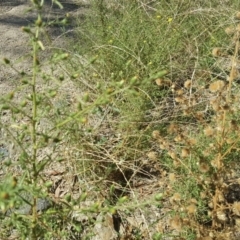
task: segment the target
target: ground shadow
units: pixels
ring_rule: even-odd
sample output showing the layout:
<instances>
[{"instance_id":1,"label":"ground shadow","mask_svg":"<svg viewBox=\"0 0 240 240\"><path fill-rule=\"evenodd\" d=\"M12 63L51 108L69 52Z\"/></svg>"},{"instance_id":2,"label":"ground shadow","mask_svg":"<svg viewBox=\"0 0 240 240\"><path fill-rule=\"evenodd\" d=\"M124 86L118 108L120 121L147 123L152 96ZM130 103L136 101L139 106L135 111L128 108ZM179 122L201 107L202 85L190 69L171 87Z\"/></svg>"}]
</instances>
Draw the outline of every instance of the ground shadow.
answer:
<instances>
[{"instance_id":1,"label":"ground shadow","mask_svg":"<svg viewBox=\"0 0 240 240\"><path fill-rule=\"evenodd\" d=\"M67 13L75 11L87 9L89 6L85 4L81 4L71 3L71 1L60 1L63 6L63 9L61 9L55 4L50 0L45 1L43 12L43 21L46 23L47 27L56 29L57 28L62 27L61 21L62 21ZM0 25L8 25L14 27L19 27L33 25L37 17L37 13L32 12L30 11L20 15L14 14L9 13L0 15ZM5 2L0 0L0 8L4 6L9 6L16 7L20 5L26 5L26 9L27 11L28 1L24 0L13 1L9 1ZM75 25L75 19L72 15L68 20L67 24L63 27L67 30L73 29ZM78 15L78 20L84 20L84 15ZM57 33L59 31L53 31L53 33ZM24 11L22 8L18 11Z\"/></svg>"}]
</instances>

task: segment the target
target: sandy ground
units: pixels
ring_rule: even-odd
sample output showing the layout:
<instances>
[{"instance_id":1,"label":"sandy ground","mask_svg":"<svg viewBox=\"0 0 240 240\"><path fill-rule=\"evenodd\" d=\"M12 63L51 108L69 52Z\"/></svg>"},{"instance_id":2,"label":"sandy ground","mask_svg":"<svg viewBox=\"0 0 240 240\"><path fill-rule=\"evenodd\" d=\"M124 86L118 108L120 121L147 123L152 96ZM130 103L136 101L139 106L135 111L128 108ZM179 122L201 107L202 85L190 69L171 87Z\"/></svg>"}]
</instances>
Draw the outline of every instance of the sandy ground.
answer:
<instances>
[{"instance_id":1,"label":"sandy ground","mask_svg":"<svg viewBox=\"0 0 240 240\"><path fill-rule=\"evenodd\" d=\"M26 33L21 30L21 27L26 26L33 24L36 18L36 13L26 11L30 8L29 1L25 0L10 0L6 1L0 0L0 57L1 63L3 58L7 58L11 60L14 64L15 70L24 71L29 71L31 64L31 59L29 55L29 51L31 51L29 43L29 37ZM62 10L57 7L52 5L50 0L45 1L46 6L44 10L44 20L51 21L57 18L63 18L65 14L69 12L74 13L83 14L87 7L87 6L84 2L82 3L75 4L71 1L60 1L63 3L64 9ZM9 90L9 86L16 83L15 79L16 80L18 76L17 72L12 69L1 64L0 67L0 93ZM63 38L60 37L64 34L59 26L49 27L47 29L51 39L52 40L51 45L58 46L63 43ZM69 26L67 30L70 33L73 26ZM71 38L71 34L67 35Z\"/></svg>"},{"instance_id":2,"label":"sandy ground","mask_svg":"<svg viewBox=\"0 0 240 240\"><path fill-rule=\"evenodd\" d=\"M31 67L32 61L30 39L28 34L22 31L22 27L25 26L33 25L38 13L32 11L28 11L30 8L30 1L24 0L10 0L6 1L0 0L0 97L1 97L17 88L22 90L15 92L15 98L19 102L24 98L27 93L27 90L21 86L21 81L22 77L20 73L23 71L31 77ZM48 0L45 0L45 6L43 10L43 16L44 22L50 22L57 19L63 19L66 14L70 12L71 18L71 23L65 27L64 32L62 27L57 24L45 27L46 32L42 35L41 39L46 49L41 54L41 70L45 72L50 71L48 61L49 57L51 54L51 49L56 48L63 48L67 41L73 39L74 35L74 17L79 17L83 16L88 8L87 2L80 1L76 4L72 1L61 0L64 9L59 9L59 7L52 5L52 1ZM7 114L1 117L2 122L8 123L11 118L11 116ZM4 57L10 60L12 67L3 63ZM6 145L0 132L0 147ZM40 82L38 84L42 91L47 87ZM67 89L74 88L74 86L67 86L66 89ZM56 68L54 72L58 72ZM13 152L10 157L14 155Z\"/></svg>"}]
</instances>

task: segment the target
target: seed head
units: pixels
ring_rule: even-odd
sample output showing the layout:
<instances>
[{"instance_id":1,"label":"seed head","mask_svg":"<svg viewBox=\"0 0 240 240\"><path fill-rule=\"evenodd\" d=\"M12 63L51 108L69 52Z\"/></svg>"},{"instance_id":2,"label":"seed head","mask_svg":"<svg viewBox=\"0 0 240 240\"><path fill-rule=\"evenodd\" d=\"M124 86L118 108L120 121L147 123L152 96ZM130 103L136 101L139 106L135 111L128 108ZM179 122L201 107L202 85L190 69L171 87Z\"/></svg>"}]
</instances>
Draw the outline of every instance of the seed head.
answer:
<instances>
[{"instance_id":1,"label":"seed head","mask_svg":"<svg viewBox=\"0 0 240 240\"><path fill-rule=\"evenodd\" d=\"M152 151L148 153L147 152L147 157L151 160L155 160L153 161L157 160L157 153L153 151Z\"/></svg>"},{"instance_id":2,"label":"seed head","mask_svg":"<svg viewBox=\"0 0 240 240\"><path fill-rule=\"evenodd\" d=\"M173 166L177 168L178 167L181 165L179 160L177 159L175 160L174 158L173 165Z\"/></svg>"},{"instance_id":3,"label":"seed head","mask_svg":"<svg viewBox=\"0 0 240 240\"><path fill-rule=\"evenodd\" d=\"M197 141L196 139L192 138L191 137L188 141L188 144L191 146L196 145Z\"/></svg>"},{"instance_id":4,"label":"seed head","mask_svg":"<svg viewBox=\"0 0 240 240\"><path fill-rule=\"evenodd\" d=\"M213 202L211 201L209 202L208 203L208 207L211 209L213 209Z\"/></svg>"},{"instance_id":5,"label":"seed head","mask_svg":"<svg viewBox=\"0 0 240 240\"><path fill-rule=\"evenodd\" d=\"M197 120L202 121L203 121L204 117L204 112L199 111L195 113L195 116Z\"/></svg>"},{"instance_id":6,"label":"seed head","mask_svg":"<svg viewBox=\"0 0 240 240\"><path fill-rule=\"evenodd\" d=\"M158 130L154 130L152 133L152 137L155 139L159 139L160 137L160 132Z\"/></svg>"},{"instance_id":7,"label":"seed head","mask_svg":"<svg viewBox=\"0 0 240 240\"><path fill-rule=\"evenodd\" d=\"M196 205L192 203L191 205L190 203L190 205L186 207L188 213L191 214L195 214L197 210L197 209Z\"/></svg>"},{"instance_id":8,"label":"seed head","mask_svg":"<svg viewBox=\"0 0 240 240\"><path fill-rule=\"evenodd\" d=\"M160 144L159 147L161 150L166 150L166 148L164 144Z\"/></svg>"},{"instance_id":9,"label":"seed head","mask_svg":"<svg viewBox=\"0 0 240 240\"><path fill-rule=\"evenodd\" d=\"M240 12L237 12L235 16L236 19L239 20L240 20Z\"/></svg>"},{"instance_id":10,"label":"seed head","mask_svg":"<svg viewBox=\"0 0 240 240\"><path fill-rule=\"evenodd\" d=\"M213 136L214 134L214 129L210 126L208 126L203 130L205 135L208 136Z\"/></svg>"},{"instance_id":11,"label":"seed head","mask_svg":"<svg viewBox=\"0 0 240 240\"><path fill-rule=\"evenodd\" d=\"M174 160L178 159L177 158L177 154L175 152L171 151L168 152L168 153L170 157Z\"/></svg>"},{"instance_id":12,"label":"seed head","mask_svg":"<svg viewBox=\"0 0 240 240\"><path fill-rule=\"evenodd\" d=\"M218 198L218 202L221 203L225 202L225 198L222 192L219 192L217 196Z\"/></svg>"},{"instance_id":13,"label":"seed head","mask_svg":"<svg viewBox=\"0 0 240 240\"><path fill-rule=\"evenodd\" d=\"M158 78L158 79L155 80L156 84L159 86L171 87L172 83L171 80Z\"/></svg>"},{"instance_id":14,"label":"seed head","mask_svg":"<svg viewBox=\"0 0 240 240\"><path fill-rule=\"evenodd\" d=\"M221 160L221 158L220 160L217 156L215 159L211 161L211 165L215 168L220 169L221 168L223 164Z\"/></svg>"},{"instance_id":15,"label":"seed head","mask_svg":"<svg viewBox=\"0 0 240 240\"><path fill-rule=\"evenodd\" d=\"M205 173L207 173L208 172L210 168L208 164L204 162L200 162L199 164L199 168L200 172Z\"/></svg>"},{"instance_id":16,"label":"seed head","mask_svg":"<svg viewBox=\"0 0 240 240\"><path fill-rule=\"evenodd\" d=\"M226 85L224 81L220 80L218 80L210 84L209 89L212 93L222 91L225 86Z\"/></svg>"},{"instance_id":17,"label":"seed head","mask_svg":"<svg viewBox=\"0 0 240 240\"><path fill-rule=\"evenodd\" d=\"M172 201L179 202L181 199L181 195L179 193L175 193L171 198Z\"/></svg>"},{"instance_id":18,"label":"seed head","mask_svg":"<svg viewBox=\"0 0 240 240\"><path fill-rule=\"evenodd\" d=\"M220 106L219 101L218 101L214 100L216 101L211 101L210 103L212 107L213 110L217 112L221 109Z\"/></svg>"},{"instance_id":19,"label":"seed head","mask_svg":"<svg viewBox=\"0 0 240 240\"><path fill-rule=\"evenodd\" d=\"M184 86L186 89L190 89L191 85L192 85L192 81L190 80L188 80L184 82Z\"/></svg>"},{"instance_id":20,"label":"seed head","mask_svg":"<svg viewBox=\"0 0 240 240\"><path fill-rule=\"evenodd\" d=\"M164 80L159 78L155 80L156 84L159 86L163 86L164 84Z\"/></svg>"},{"instance_id":21,"label":"seed head","mask_svg":"<svg viewBox=\"0 0 240 240\"><path fill-rule=\"evenodd\" d=\"M225 29L225 33L228 35L233 35L235 32L235 28L233 26L229 26L231 27L228 27Z\"/></svg>"},{"instance_id":22,"label":"seed head","mask_svg":"<svg viewBox=\"0 0 240 240\"><path fill-rule=\"evenodd\" d=\"M201 199L205 199L207 196L206 192L201 192L200 195Z\"/></svg>"},{"instance_id":23,"label":"seed head","mask_svg":"<svg viewBox=\"0 0 240 240\"><path fill-rule=\"evenodd\" d=\"M176 89L176 93L178 96L182 96L184 94L184 90L182 89L178 89L177 91Z\"/></svg>"},{"instance_id":24,"label":"seed head","mask_svg":"<svg viewBox=\"0 0 240 240\"><path fill-rule=\"evenodd\" d=\"M179 97L175 97L175 101L178 103L183 103L185 100L186 99L182 96L177 96Z\"/></svg>"},{"instance_id":25,"label":"seed head","mask_svg":"<svg viewBox=\"0 0 240 240\"><path fill-rule=\"evenodd\" d=\"M170 124L169 128L168 129L169 134L170 133L174 133L178 132L179 129L177 125L175 124Z\"/></svg>"},{"instance_id":26,"label":"seed head","mask_svg":"<svg viewBox=\"0 0 240 240\"><path fill-rule=\"evenodd\" d=\"M177 142L180 142L184 140L184 137L180 134L178 135L173 139Z\"/></svg>"},{"instance_id":27,"label":"seed head","mask_svg":"<svg viewBox=\"0 0 240 240\"><path fill-rule=\"evenodd\" d=\"M232 208L234 214L238 216L240 216L240 202L234 202Z\"/></svg>"},{"instance_id":28,"label":"seed head","mask_svg":"<svg viewBox=\"0 0 240 240\"><path fill-rule=\"evenodd\" d=\"M191 151L187 148L183 148L181 154L182 157L184 158L189 156L190 152Z\"/></svg>"},{"instance_id":29,"label":"seed head","mask_svg":"<svg viewBox=\"0 0 240 240\"><path fill-rule=\"evenodd\" d=\"M240 31L240 24L238 24L236 28L237 31Z\"/></svg>"},{"instance_id":30,"label":"seed head","mask_svg":"<svg viewBox=\"0 0 240 240\"><path fill-rule=\"evenodd\" d=\"M236 218L235 220L235 224L239 229L240 225L240 218Z\"/></svg>"},{"instance_id":31,"label":"seed head","mask_svg":"<svg viewBox=\"0 0 240 240\"><path fill-rule=\"evenodd\" d=\"M227 217L225 212L223 211L217 211L216 215L219 221L220 220L222 222L226 222L227 221Z\"/></svg>"},{"instance_id":32,"label":"seed head","mask_svg":"<svg viewBox=\"0 0 240 240\"><path fill-rule=\"evenodd\" d=\"M171 219L169 223L171 223L168 225L172 226L170 227L178 231L181 231L182 227L182 219L180 217L176 216L175 217Z\"/></svg>"},{"instance_id":33,"label":"seed head","mask_svg":"<svg viewBox=\"0 0 240 240\"><path fill-rule=\"evenodd\" d=\"M175 174L174 173L170 173L169 176L170 183L171 182L175 182L176 178Z\"/></svg>"},{"instance_id":34,"label":"seed head","mask_svg":"<svg viewBox=\"0 0 240 240\"><path fill-rule=\"evenodd\" d=\"M221 56L221 49L219 48L214 48L212 51L212 53L213 57L217 57Z\"/></svg>"}]
</instances>

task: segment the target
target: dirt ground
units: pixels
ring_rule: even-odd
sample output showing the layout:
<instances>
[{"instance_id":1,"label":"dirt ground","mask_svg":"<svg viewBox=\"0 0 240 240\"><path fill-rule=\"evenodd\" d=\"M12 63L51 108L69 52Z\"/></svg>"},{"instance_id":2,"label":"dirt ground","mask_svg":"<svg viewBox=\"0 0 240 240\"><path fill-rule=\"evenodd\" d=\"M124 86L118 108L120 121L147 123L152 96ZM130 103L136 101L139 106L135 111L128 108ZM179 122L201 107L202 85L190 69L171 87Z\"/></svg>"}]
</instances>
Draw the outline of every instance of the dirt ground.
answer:
<instances>
[{"instance_id":1,"label":"dirt ground","mask_svg":"<svg viewBox=\"0 0 240 240\"><path fill-rule=\"evenodd\" d=\"M15 92L15 99L20 102L25 96L27 92L26 88L21 88L21 71L31 76L31 63L32 65L30 38L28 34L22 31L22 27L25 26L33 25L38 13L30 10L30 1L26 0L10 0L6 1L0 0L0 97L18 88L22 90ZM65 30L58 25L47 25L46 30L41 39L44 45L45 49L41 54L41 69L46 72L49 71L48 61L47 61L51 53L51 49L56 48L62 48L63 49L67 41L73 39L75 26L74 23L75 18L81 18L89 7L86 1L80 1L76 4L72 1L68 1L64 0L60 1L65 8L61 9L57 6L53 5L51 0L45 0L45 4L43 10L43 18L44 22L48 23L57 19L62 20L67 13L71 14L70 24L65 27ZM2 133L0 133L0 146L3 150L5 152L4 148L8 145L2 138ZM9 123L11 118L12 117L7 114L1 117L1 121ZM9 59L13 67L8 66L3 63L4 58ZM76 88L68 82L68 86L62 86L69 91ZM45 87L47 87L40 81L38 85L43 92ZM7 150L12 158L14 154L14 150L8 149Z\"/></svg>"},{"instance_id":2,"label":"dirt ground","mask_svg":"<svg viewBox=\"0 0 240 240\"><path fill-rule=\"evenodd\" d=\"M36 13L30 12L26 12L30 9L29 1L25 0L8 0L6 1L0 0L0 59L7 58L13 62L16 70L23 71L28 71L31 66L31 61L29 61L29 51L31 50L29 44L29 36L21 30L21 27L31 25L36 20ZM88 7L86 2L80 1L76 4L71 1L61 1L65 9L60 9L56 6L52 5L51 0L45 1L46 6L44 9L44 20L51 21L57 18L62 19L66 13L72 13L76 16L84 13ZM17 72L1 64L0 67L0 93L9 90L11 85L15 85L17 76ZM48 33L52 41L50 46L55 46L64 45L62 36L64 34L59 26L48 27ZM71 37L71 29L74 27L70 25L64 35L68 34L68 37Z\"/></svg>"}]
</instances>

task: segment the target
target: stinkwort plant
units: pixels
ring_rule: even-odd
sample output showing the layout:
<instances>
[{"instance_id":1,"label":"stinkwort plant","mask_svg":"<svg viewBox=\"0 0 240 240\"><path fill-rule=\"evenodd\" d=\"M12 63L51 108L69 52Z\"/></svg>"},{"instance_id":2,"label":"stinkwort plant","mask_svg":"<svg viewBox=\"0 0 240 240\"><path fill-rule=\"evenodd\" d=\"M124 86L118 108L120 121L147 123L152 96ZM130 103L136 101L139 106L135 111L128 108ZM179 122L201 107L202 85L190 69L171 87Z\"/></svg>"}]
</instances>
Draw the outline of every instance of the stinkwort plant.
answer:
<instances>
[{"instance_id":1,"label":"stinkwort plant","mask_svg":"<svg viewBox=\"0 0 240 240\"><path fill-rule=\"evenodd\" d=\"M71 145L78 147L87 140L82 138L86 132L91 134L91 129L86 127L94 110L109 105L116 97L135 87L137 77L132 77L127 80L115 81L105 87L99 86L98 92L93 99L89 93L77 93L78 97L72 105L66 104L65 93L66 89L62 89L64 82L73 80L77 81L79 74L74 71L70 72L62 66L72 57L70 52L48 47L45 38L46 29L52 25L44 20L45 1L32 0L29 11L35 14L36 19L32 25L22 27L22 31L28 34L31 48L26 56L30 56L29 60L30 72L16 70L11 59L3 58L5 66L16 72L18 82L16 87L1 97L0 102L1 116L1 137L5 147L13 145L14 149L9 156L1 156L1 165L3 173L0 183L0 205L1 209L0 216L1 225L0 238L16 237L20 239L66 239L70 238L83 239L95 234L91 228L96 213L115 213L118 208L122 209L126 198L120 198L114 203L91 202L92 204L82 207L81 203L85 201L88 195L93 198L88 192L87 186L81 187L80 193L73 196L71 188L61 190L61 179L55 180L53 176L64 173L56 168L65 165L71 160L67 171L72 167L74 160L69 157ZM73 215L77 216L85 213L89 221L89 228L84 227L84 221L74 219ZM78 188L81 184L78 180L81 174L77 172L69 172L70 176L73 180L73 186L77 180ZM68 22L67 19L63 19L52 23L64 24ZM51 3L63 8L62 4L56 0ZM86 69L93 63L90 59L86 65ZM81 162L81 157L77 157L77 161ZM82 176L86 175L85 171Z\"/></svg>"},{"instance_id":2,"label":"stinkwort plant","mask_svg":"<svg viewBox=\"0 0 240 240\"><path fill-rule=\"evenodd\" d=\"M33 0L29 11L35 13L36 17L34 24L22 28L22 31L28 34L31 46L29 64L31 71L27 73L23 71L17 71L11 59L3 58L5 65L15 71L19 80L16 88L1 97L1 114L5 116L1 120L2 140L7 148L7 144L15 146L15 152L4 160L2 166L4 174L1 180L1 237L10 237L16 230L19 238L27 238L36 239L46 236L61 235L60 231L54 231L54 226L52 226L53 219L50 214L40 214L52 205L52 201L48 195L51 182L47 180L43 173L46 168L53 160L53 154L56 150L61 139L54 125L44 127L41 123L42 119L47 119L51 121L54 117L62 119L51 106L52 100L57 95L57 85L51 84L53 77L43 66L44 64L40 52L44 52L45 48L43 41L44 30L48 23L43 20L44 1ZM53 68L61 61L68 58L68 54L64 53L56 53L49 62L51 62ZM62 8L61 2L56 1L52 2ZM49 153L43 152L48 149ZM54 158L59 157L55 154ZM59 77L58 81L62 81ZM50 223L47 222L51 219Z\"/></svg>"},{"instance_id":3,"label":"stinkwort plant","mask_svg":"<svg viewBox=\"0 0 240 240\"><path fill-rule=\"evenodd\" d=\"M68 59L70 55L63 51L54 51L49 53L46 44L45 46L46 28L51 27L51 23L44 21L44 10L46 10L45 1L32 0L29 11L35 14L36 18L35 22L31 25L22 27L22 31L28 34L31 48L26 56L30 56L29 60L30 72L20 71L16 70L11 60L6 58L3 59L5 65L15 71L17 76L17 87L12 89L12 91L3 95L0 100L1 106L1 141L6 149L12 144L15 148L11 155L5 154L1 159L1 165L3 173L0 183L1 187L0 195L1 219L1 238L15 237L23 239L31 238L29 239L49 238L62 239L68 235L75 235L70 231L66 231L67 227L74 228L78 235L82 232L81 226L75 226L69 214L75 202L68 203L70 196L66 196L65 208L54 202L53 190L53 182L48 175L47 178L46 171L51 166L65 160L61 148L61 144L64 144L64 135L66 138L67 130L63 127L71 121L80 123L83 122L82 118L88 110L82 110L79 108L72 112L62 106L58 106L55 100L60 94L59 89L65 78L63 71L57 69L59 64ZM51 3L63 8L61 3L55 0ZM64 19L59 22L57 20L53 23L63 24L68 21ZM44 55L45 51L48 53Z\"/></svg>"},{"instance_id":4,"label":"stinkwort plant","mask_svg":"<svg viewBox=\"0 0 240 240\"><path fill-rule=\"evenodd\" d=\"M1 238L10 238L17 234L17 238L28 239L87 239L96 234L94 227L98 215L108 213L116 216L120 212L129 214L137 208L141 209L154 204L160 206L159 201L170 198L168 229L176 230L172 234L188 239L228 237L228 229L236 231L239 213L239 200L236 196L238 186L234 177L237 171L239 139L238 128L238 103L237 66L239 34L239 27L232 29L234 48L230 63L229 79L213 79L205 85L193 77L181 85L164 78L166 65L171 71L173 79L176 75L174 72L183 61L182 54L186 47L191 52L196 36L189 40L192 30L200 38L208 39L207 21L202 21L204 14L198 11L188 12L191 1L175 4L170 12L168 3L153 1L153 5L144 1L114 1L112 5L107 1L93 1L97 14L92 14L86 22L86 29L80 31L82 39L86 40L83 47L81 38L74 42L74 53L63 48L50 51L44 38L50 23L44 21L43 16L45 1L32 0L31 10L37 15L34 24L21 29L29 36L31 48L30 55L31 72L17 71L10 58L4 60L4 64L17 72L18 86L0 98L1 114L1 165L3 172L0 183L0 204ZM159 148L157 152L149 152L148 157L167 169L169 179L165 193L156 196L157 204L152 198L144 203L137 199L130 203L125 195L132 193L130 179L141 170L141 161L145 152L150 146L148 133L157 122L145 121L146 109L155 107L169 96L173 99L168 104L182 114L169 118L169 123L164 122L159 129L153 132L153 137ZM66 102L67 95L64 83L71 81L83 87L79 93L77 88L70 89L70 101ZM12 144L16 147L9 157L4 146ZM222 49L216 48L213 52L214 57L220 57ZM154 239L161 239L165 231L154 234ZM52 23L63 24L68 22L66 18ZM139 238L144 235L139 228L135 236ZM194 59L189 57L182 70ZM62 8L61 2L56 1L51 2ZM67 179L71 179L70 184L64 188ZM57 167L67 165L64 171ZM200 51L203 44L195 45ZM109 186L109 182L113 185L108 189L101 186ZM134 233L129 226L126 232ZM163 153L158 160L158 152ZM152 235L147 231L147 239ZM213 18L207 18L210 24ZM153 87L154 79L157 84ZM105 180L108 184L102 185Z\"/></svg>"},{"instance_id":5,"label":"stinkwort plant","mask_svg":"<svg viewBox=\"0 0 240 240\"><path fill-rule=\"evenodd\" d=\"M212 166L210 160L218 150L210 158L204 155L206 147L213 142L212 136L206 136L207 126L216 126L218 120L213 116L220 115L213 110L212 101L226 95L227 87L215 92L211 89L218 84L228 86L227 82L217 78L199 65L212 63L214 59L210 54L209 49L217 42L225 43L225 38L219 28L226 23L228 8L215 11L218 2L202 3L195 1L184 1L172 4L167 2L151 1L103 1L91 1L94 9L86 19L84 26L79 27L79 34L83 40L74 45L74 51L78 54L93 57L93 74L86 73L85 78L94 86L111 89L119 82L127 83L130 79L135 81L135 91L126 91L116 96L107 108L98 108L94 110L105 119L109 117L104 129L104 123L95 131L96 135L92 134L92 142L86 143L82 151L94 162L92 172L104 178L113 181L111 177L117 172L115 168L130 169L135 173L139 158L143 151L150 147L147 134L157 122L161 122L160 131L153 134L161 148L158 152L167 149L168 156L161 157L160 163L170 171L169 177L171 181L170 188L173 193L172 203L175 207L177 217L170 220L172 228L178 226L179 231L183 227L182 236L186 237L188 233L192 236L201 235L199 228L213 224L208 206L209 197L215 190L212 180L207 181L207 176L220 176L221 170ZM161 78L157 73L165 68L170 69L169 79ZM191 225L186 219L188 215L194 215L198 221L193 221ZM209 170L203 174L201 166L206 166L205 161L209 164ZM158 153L148 154L155 162ZM184 183L180 189L177 179L182 179ZM215 142L210 145L211 150L219 144ZM156 122L152 113L155 106L157 110L155 114ZM208 193L207 197L201 197L206 195L202 189L207 189ZM164 102L168 104L167 108L162 107ZM237 91L237 87L235 83L233 89ZM179 208L180 204L185 204L183 208ZM185 226L190 226L190 230L186 230ZM146 119L146 112L151 114ZM189 176L186 182L184 175ZM171 123L169 130L165 128ZM186 212L178 212L184 208ZM161 113L166 108L168 112ZM153 79L157 84L153 86ZM132 149L137 149L136 154ZM119 138L115 137L119 132ZM227 166L229 162L223 162Z\"/></svg>"},{"instance_id":6,"label":"stinkwort plant","mask_svg":"<svg viewBox=\"0 0 240 240\"><path fill-rule=\"evenodd\" d=\"M169 168L169 189L167 195L170 196L170 204L173 210L168 224L176 236L189 237L194 232L195 239L236 239L239 234L239 204L240 200L239 195L239 148L240 144L239 125L239 87L237 82L239 78L239 42L240 38L239 17L237 13L236 20L236 26L231 28L231 32L227 28L226 32L231 36L231 50L232 54L228 55L224 48L213 48L213 56L217 59L223 57L230 67L221 66L228 75L225 80L214 78L205 86L196 79L186 80L182 88L178 88L174 85L171 86L176 107L182 111L181 117L177 117L169 125L167 132L163 134L158 130L154 131L152 135L159 145L163 152L167 153L166 159L172 159L165 163ZM165 80L157 79L156 84ZM178 121L182 118L184 121Z\"/></svg>"}]
</instances>

